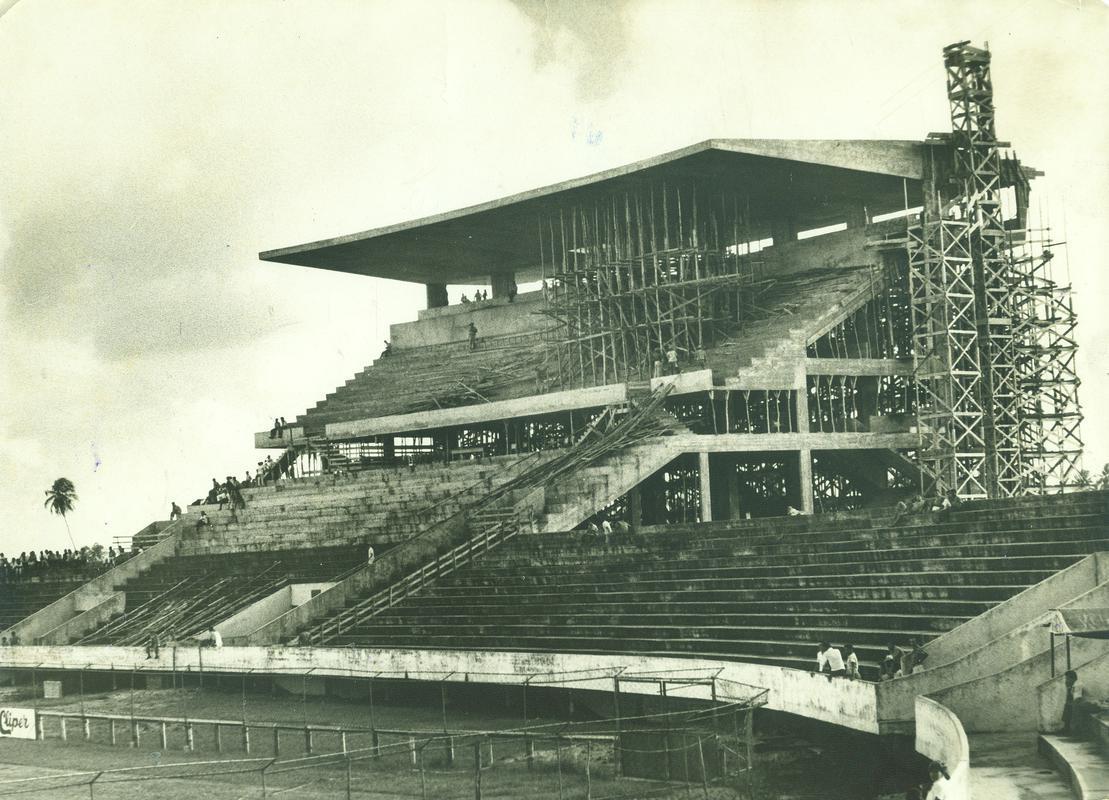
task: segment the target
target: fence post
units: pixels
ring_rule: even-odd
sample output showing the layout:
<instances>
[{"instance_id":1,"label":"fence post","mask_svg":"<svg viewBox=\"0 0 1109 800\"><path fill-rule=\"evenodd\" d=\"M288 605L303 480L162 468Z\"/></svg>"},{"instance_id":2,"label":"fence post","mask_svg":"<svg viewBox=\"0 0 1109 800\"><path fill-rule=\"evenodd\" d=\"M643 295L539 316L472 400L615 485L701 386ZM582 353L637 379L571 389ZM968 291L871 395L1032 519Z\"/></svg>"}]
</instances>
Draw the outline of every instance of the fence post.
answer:
<instances>
[{"instance_id":1,"label":"fence post","mask_svg":"<svg viewBox=\"0 0 1109 800\"><path fill-rule=\"evenodd\" d=\"M556 752L557 768L558 782L559 800L563 800L564 795L563 790L562 760L561 749L561 740L556 737Z\"/></svg>"},{"instance_id":2,"label":"fence post","mask_svg":"<svg viewBox=\"0 0 1109 800\"><path fill-rule=\"evenodd\" d=\"M418 760L416 742L415 737L409 736L409 745L410 759L412 767L416 769Z\"/></svg>"},{"instance_id":3,"label":"fence post","mask_svg":"<svg viewBox=\"0 0 1109 800\"><path fill-rule=\"evenodd\" d=\"M750 705L746 711L745 728L745 737L747 764L746 763L748 782L748 793L751 798L754 798L755 789L754 784L754 764L753 760L754 754L753 738L754 734L754 706Z\"/></svg>"},{"instance_id":4,"label":"fence post","mask_svg":"<svg viewBox=\"0 0 1109 800\"><path fill-rule=\"evenodd\" d=\"M449 735L446 739L446 746L445 751L447 766L454 766L455 755L454 737Z\"/></svg>"},{"instance_id":5,"label":"fence post","mask_svg":"<svg viewBox=\"0 0 1109 800\"><path fill-rule=\"evenodd\" d=\"M342 753L346 754L348 751L348 747L347 732L344 730L340 732L340 748Z\"/></svg>"},{"instance_id":6,"label":"fence post","mask_svg":"<svg viewBox=\"0 0 1109 800\"><path fill-rule=\"evenodd\" d=\"M214 735L214 743L217 754L218 753L222 752L222 746L221 727L218 721L214 726L213 737Z\"/></svg>"},{"instance_id":7,"label":"fence post","mask_svg":"<svg viewBox=\"0 0 1109 800\"><path fill-rule=\"evenodd\" d=\"M371 736L372 752L376 758L380 756L380 748L379 735L378 731L375 729L371 731Z\"/></svg>"},{"instance_id":8,"label":"fence post","mask_svg":"<svg viewBox=\"0 0 1109 800\"><path fill-rule=\"evenodd\" d=\"M195 751L194 725L193 723L186 721L185 724L185 736L186 740L185 747L190 752Z\"/></svg>"},{"instance_id":9,"label":"fence post","mask_svg":"<svg viewBox=\"0 0 1109 800\"><path fill-rule=\"evenodd\" d=\"M313 733L311 727L305 727L304 736L305 734L305 745L306 755L313 755Z\"/></svg>"},{"instance_id":10,"label":"fence post","mask_svg":"<svg viewBox=\"0 0 1109 800\"><path fill-rule=\"evenodd\" d=\"M591 748L592 740L587 738L586 745L586 760L585 765L586 789L586 800L592 800L591 783Z\"/></svg>"},{"instance_id":11,"label":"fence post","mask_svg":"<svg viewBox=\"0 0 1109 800\"><path fill-rule=\"evenodd\" d=\"M278 759L274 758L269 761L260 771L262 796L263 800L267 797L266 772L275 762Z\"/></svg>"},{"instance_id":12,"label":"fence post","mask_svg":"<svg viewBox=\"0 0 1109 800\"><path fill-rule=\"evenodd\" d=\"M482 800L481 773L481 743L478 739L474 744L474 793L475 800Z\"/></svg>"},{"instance_id":13,"label":"fence post","mask_svg":"<svg viewBox=\"0 0 1109 800\"><path fill-rule=\"evenodd\" d=\"M94 800L94 785L98 779L102 776L103 772L99 772L89 781L89 794L90 800Z\"/></svg>"},{"instance_id":14,"label":"fence post","mask_svg":"<svg viewBox=\"0 0 1109 800\"><path fill-rule=\"evenodd\" d=\"M273 729L273 752L274 756L278 756L280 752L279 745L279 728L275 725Z\"/></svg>"},{"instance_id":15,"label":"fence post","mask_svg":"<svg viewBox=\"0 0 1109 800\"><path fill-rule=\"evenodd\" d=\"M697 742L698 752L700 767L702 787L705 800L709 800L709 793L707 781L706 767L703 750L703 739L699 735Z\"/></svg>"},{"instance_id":16,"label":"fence post","mask_svg":"<svg viewBox=\"0 0 1109 800\"><path fill-rule=\"evenodd\" d=\"M346 800L351 800L352 794L352 758L348 755L346 758Z\"/></svg>"},{"instance_id":17,"label":"fence post","mask_svg":"<svg viewBox=\"0 0 1109 800\"><path fill-rule=\"evenodd\" d=\"M164 720L160 725L161 743L161 749L164 751L168 749L168 739L167 724Z\"/></svg>"},{"instance_id":18,"label":"fence post","mask_svg":"<svg viewBox=\"0 0 1109 800\"><path fill-rule=\"evenodd\" d=\"M424 766L424 752L426 747L426 743L425 746L421 747L418 754L418 764L420 777L421 795L421 800L427 800L427 791L426 776Z\"/></svg>"},{"instance_id":19,"label":"fence post","mask_svg":"<svg viewBox=\"0 0 1109 800\"><path fill-rule=\"evenodd\" d=\"M242 738L244 753L249 755L251 747L250 742L250 737L249 726L244 722L242 725Z\"/></svg>"},{"instance_id":20,"label":"fence post","mask_svg":"<svg viewBox=\"0 0 1109 800\"><path fill-rule=\"evenodd\" d=\"M67 741L67 723L66 719L63 715L60 719L60 732L62 741Z\"/></svg>"},{"instance_id":21,"label":"fence post","mask_svg":"<svg viewBox=\"0 0 1109 800\"><path fill-rule=\"evenodd\" d=\"M534 739L530 736L525 736L525 753L527 765L529 771L534 769L534 760L535 756L534 751Z\"/></svg>"},{"instance_id":22,"label":"fence post","mask_svg":"<svg viewBox=\"0 0 1109 800\"><path fill-rule=\"evenodd\" d=\"M110 744L114 747L117 743L117 739L116 720L113 718L109 719L109 724Z\"/></svg>"}]
</instances>

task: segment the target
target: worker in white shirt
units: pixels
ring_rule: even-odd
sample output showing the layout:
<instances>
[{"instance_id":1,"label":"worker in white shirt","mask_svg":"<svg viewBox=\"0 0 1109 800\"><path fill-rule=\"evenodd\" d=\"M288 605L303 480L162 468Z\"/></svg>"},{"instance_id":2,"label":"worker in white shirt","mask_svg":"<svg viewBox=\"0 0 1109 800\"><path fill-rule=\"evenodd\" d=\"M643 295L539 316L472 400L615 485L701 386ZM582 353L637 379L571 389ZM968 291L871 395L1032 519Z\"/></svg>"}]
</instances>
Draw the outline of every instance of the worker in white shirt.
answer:
<instances>
[{"instance_id":1,"label":"worker in white shirt","mask_svg":"<svg viewBox=\"0 0 1109 800\"><path fill-rule=\"evenodd\" d=\"M222 648L223 645L221 633L212 626L209 630L209 639L212 648Z\"/></svg>"},{"instance_id":2,"label":"worker in white shirt","mask_svg":"<svg viewBox=\"0 0 1109 800\"><path fill-rule=\"evenodd\" d=\"M929 768L929 778L931 782L925 800L946 800L949 796L948 788L949 784L949 777L943 765L937 762L932 762Z\"/></svg>"},{"instance_id":3,"label":"worker in white shirt","mask_svg":"<svg viewBox=\"0 0 1109 800\"><path fill-rule=\"evenodd\" d=\"M821 642L819 648L817 658L817 672L826 673L830 676L844 676L846 671L843 659L839 650L833 647L827 642Z\"/></svg>"},{"instance_id":4,"label":"worker in white shirt","mask_svg":"<svg viewBox=\"0 0 1109 800\"><path fill-rule=\"evenodd\" d=\"M845 663L846 675L849 679L856 680L860 679L859 664L859 660L852 644L846 644L843 651L845 655L844 659Z\"/></svg>"}]
</instances>

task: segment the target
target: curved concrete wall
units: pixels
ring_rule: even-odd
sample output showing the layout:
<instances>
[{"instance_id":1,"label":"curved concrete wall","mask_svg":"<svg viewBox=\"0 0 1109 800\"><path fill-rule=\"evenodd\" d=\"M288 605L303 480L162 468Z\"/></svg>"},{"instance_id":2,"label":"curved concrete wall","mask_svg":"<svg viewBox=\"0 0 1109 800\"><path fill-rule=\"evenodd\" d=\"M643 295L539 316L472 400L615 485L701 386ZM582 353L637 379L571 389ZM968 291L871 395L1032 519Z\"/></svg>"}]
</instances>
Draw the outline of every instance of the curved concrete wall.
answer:
<instances>
[{"instance_id":1,"label":"curved concrete wall","mask_svg":"<svg viewBox=\"0 0 1109 800\"><path fill-rule=\"evenodd\" d=\"M738 699L769 690L767 707L869 733L878 733L874 683L829 677L801 670L717 660L638 656L631 654L596 655L527 652L283 647L163 648L160 660L146 660L142 647L82 646L22 646L0 648L0 669L136 669L144 672L178 670L289 674L344 677L371 676L479 683L520 684L532 676L532 684L612 692L616 674L672 674L677 679L696 675L716 677L722 699ZM709 686L692 686L682 690L672 689L669 694L710 700ZM657 694L657 685L627 682L620 689L630 693Z\"/></svg>"},{"instance_id":2,"label":"curved concrete wall","mask_svg":"<svg viewBox=\"0 0 1109 800\"><path fill-rule=\"evenodd\" d=\"M969 745L965 731L958 717L944 705L925 697L917 697L915 703L915 749L927 758L944 764L950 776L949 791L945 800L966 800L970 799L969 762Z\"/></svg>"}]
</instances>

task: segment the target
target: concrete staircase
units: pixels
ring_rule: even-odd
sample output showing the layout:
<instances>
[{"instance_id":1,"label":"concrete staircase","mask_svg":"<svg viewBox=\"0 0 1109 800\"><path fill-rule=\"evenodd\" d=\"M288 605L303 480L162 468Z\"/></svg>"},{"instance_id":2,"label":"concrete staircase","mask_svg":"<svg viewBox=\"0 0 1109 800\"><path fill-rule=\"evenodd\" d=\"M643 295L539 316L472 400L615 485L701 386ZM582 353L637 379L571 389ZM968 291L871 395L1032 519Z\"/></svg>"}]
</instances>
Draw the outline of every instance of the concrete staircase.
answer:
<instances>
[{"instance_id":1,"label":"concrete staircase","mask_svg":"<svg viewBox=\"0 0 1109 800\"><path fill-rule=\"evenodd\" d=\"M1057 769L1070 783L1074 797L1078 800L1104 800L1109 797L1109 710L1102 708L1089 710L1080 715L1078 734L1071 736L1044 734L1039 737L1039 747L1041 754L1051 760Z\"/></svg>"}]
</instances>

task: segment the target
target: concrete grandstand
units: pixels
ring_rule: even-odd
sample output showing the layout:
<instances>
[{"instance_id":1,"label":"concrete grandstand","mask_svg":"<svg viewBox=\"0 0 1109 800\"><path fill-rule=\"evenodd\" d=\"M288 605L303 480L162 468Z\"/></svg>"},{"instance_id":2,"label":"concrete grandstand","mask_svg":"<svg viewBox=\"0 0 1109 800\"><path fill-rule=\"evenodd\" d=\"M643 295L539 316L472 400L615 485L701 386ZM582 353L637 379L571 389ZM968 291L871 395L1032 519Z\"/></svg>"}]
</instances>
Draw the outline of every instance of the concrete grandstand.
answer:
<instances>
[{"instance_id":1,"label":"concrete grandstand","mask_svg":"<svg viewBox=\"0 0 1109 800\"><path fill-rule=\"evenodd\" d=\"M1079 489L1080 425L1069 292L1049 272L1054 244L1027 226L1028 192L1037 173L1002 148L993 130L988 52L963 43L945 49L954 130L919 141L712 140L606 172L409 223L261 253L264 260L426 284L427 306L416 321L396 324L383 356L282 428L253 434L279 465L264 483L243 491L244 509L194 503L182 519L148 528L142 552L90 581L20 586L3 599L3 675L38 699L45 681L113 681L118 670L155 687L163 680L251 680L327 694L341 681L420 684L463 693L504 686L564 690L598 720L631 720L630 703L722 705L834 726L947 764L955 797L969 797L973 781L967 733L1042 732L1051 755L1091 775L1107 759L1104 715L1091 704L1082 713L1092 753L1079 767L1076 742L1059 736L1063 671L1079 670L1088 701L1109 698L1106 639L1064 631L1065 655L1044 627L1062 610L1109 608L1109 494ZM853 644L862 672L858 681L815 673L817 643ZM753 731L706 731L751 774ZM887 653L919 647L925 659L879 681ZM489 298L450 305L446 286L489 285ZM725 782L729 774L702 761L697 780ZM622 722L612 736L629 755L634 725ZM214 629L223 645L203 646Z\"/></svg>"}]
</instances>

